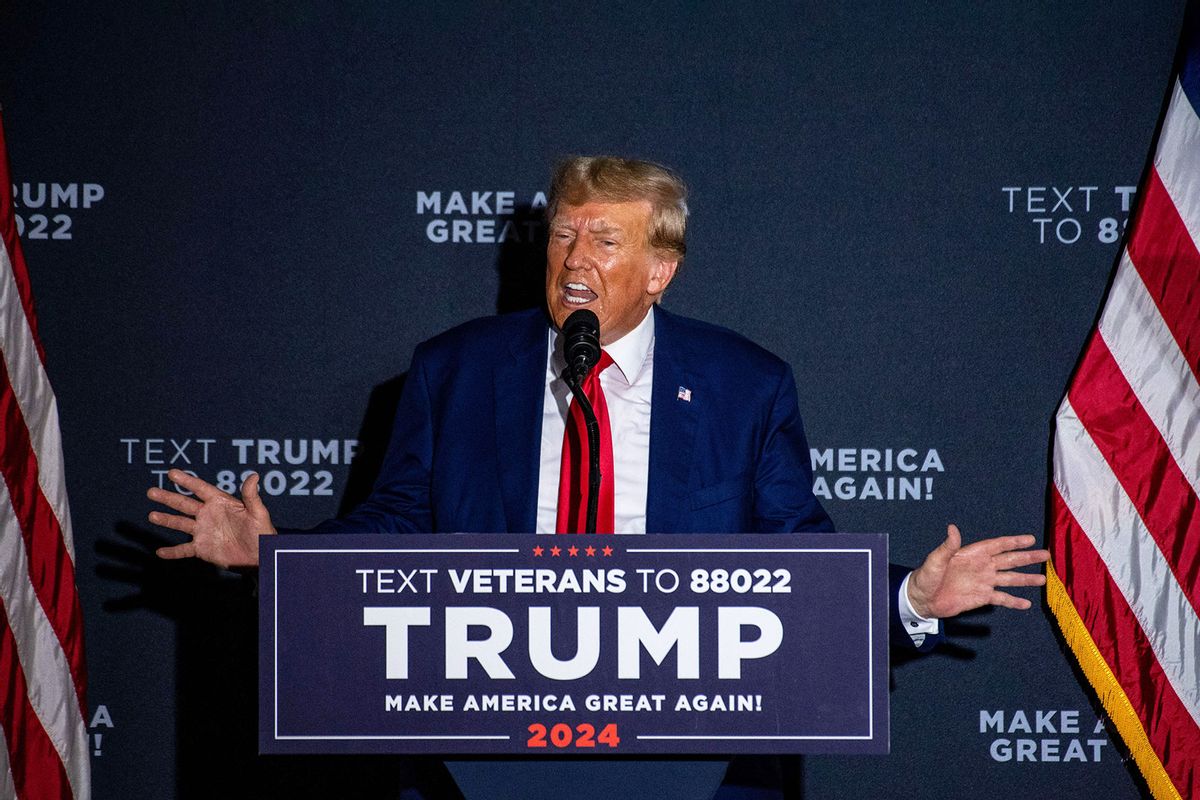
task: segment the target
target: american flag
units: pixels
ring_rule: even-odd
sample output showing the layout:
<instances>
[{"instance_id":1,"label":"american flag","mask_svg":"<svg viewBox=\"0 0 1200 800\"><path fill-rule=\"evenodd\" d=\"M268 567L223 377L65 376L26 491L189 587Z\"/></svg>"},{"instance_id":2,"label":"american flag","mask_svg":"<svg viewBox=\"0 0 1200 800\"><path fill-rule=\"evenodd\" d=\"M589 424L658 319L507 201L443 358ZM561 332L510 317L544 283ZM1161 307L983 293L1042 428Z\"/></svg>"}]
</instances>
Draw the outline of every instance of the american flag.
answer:
<instances>
[{"instance_id":1,"label":"american flag","mask_svg":"<svg viewBox=\"0 0 1200 800\"><path fill-rule=\"evenodd\" d=\"M66 491L56 401L44 368L44 354L38 336L28 275L18 237L3 128L0 117L0 229L4 246L0 253L0 466L4 478L0 485L0 730L0 798L90 798L90 758L84 714L86 710L82 615L75 583L73 542Z\"/></svg>"},{"instance_id":2,"label":"american flag","mask_svg":"<svg viewBox=\"0 0 1200 800\"><path fill-rule=\"evenodd\" d=\"M1138 206L1104 306L1057 415L1050 503L1053 528L1047 597L1067 641L1156 798L1200 797L1200 414L1200 25L1200 11L1194 3L1185 22L1177 75L1152 166L1140 188Z\"/></svg>"}]
</instances>

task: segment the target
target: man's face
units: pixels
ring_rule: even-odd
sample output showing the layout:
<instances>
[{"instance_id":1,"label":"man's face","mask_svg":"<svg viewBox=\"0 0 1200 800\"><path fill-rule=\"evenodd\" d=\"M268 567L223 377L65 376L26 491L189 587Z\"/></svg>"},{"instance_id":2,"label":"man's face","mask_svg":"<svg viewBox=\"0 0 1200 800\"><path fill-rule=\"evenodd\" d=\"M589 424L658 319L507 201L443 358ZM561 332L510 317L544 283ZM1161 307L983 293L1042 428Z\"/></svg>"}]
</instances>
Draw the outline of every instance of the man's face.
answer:
<instances>
[{"instance_id":1,"label":"man's face","mask_svg":"<svg viewBox=\"0 0 1200 800\"><path fill-rule=\"evenodd\" d=\"M549 227L546 293L548 307L555 325L561 329L568 315L579 308L591 309L599 319L602 344L606 345L620 338L637 326L673 278L678 262L666 260L649 245L648 231L652 209L649 201L609 202L590 201L577 206L560 203Z\"/></svg>"}]
</instances>

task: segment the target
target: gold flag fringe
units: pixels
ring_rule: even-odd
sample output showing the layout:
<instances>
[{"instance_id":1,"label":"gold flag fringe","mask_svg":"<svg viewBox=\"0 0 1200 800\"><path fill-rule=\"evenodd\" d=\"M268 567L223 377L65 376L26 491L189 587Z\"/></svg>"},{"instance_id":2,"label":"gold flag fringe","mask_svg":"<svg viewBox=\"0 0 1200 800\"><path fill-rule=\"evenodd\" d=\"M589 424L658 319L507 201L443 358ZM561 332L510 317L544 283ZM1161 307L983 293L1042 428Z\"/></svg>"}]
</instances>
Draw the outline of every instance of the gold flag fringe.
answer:
<instances>
[{"instance_id":1,"label":"gold flag fringe","mask_svg":"<svg viewBox=\"0 0 1200 800\"><path fill-rule=\"evenodd\" d=\"M1166 772L1158 755L1150 744L1144 728L1127 696L1095 644L1065 588L1051 564L1047 563L1047 579L1046 590L1048 603L1056 618L1065 640L1073 652L1083 672L1096 692L1106 712L1130 751L1153 797L1157 800L1182 800L1181 795Z\"/></svg>"}]
</instances>

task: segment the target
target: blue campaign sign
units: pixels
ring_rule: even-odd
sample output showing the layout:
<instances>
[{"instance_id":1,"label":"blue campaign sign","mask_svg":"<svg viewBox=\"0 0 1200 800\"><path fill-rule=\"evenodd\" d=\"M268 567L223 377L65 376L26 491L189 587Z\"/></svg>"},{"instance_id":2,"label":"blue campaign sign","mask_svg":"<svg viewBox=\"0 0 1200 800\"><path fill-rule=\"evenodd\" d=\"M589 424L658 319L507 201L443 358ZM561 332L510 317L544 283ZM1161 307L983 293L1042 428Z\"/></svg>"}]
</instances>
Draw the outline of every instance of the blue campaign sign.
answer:
<instances>
[{"instance_id":1,"label":"blue campaign sign","mask_svg":"<svg viewBox=\"0 0 1200 800\"><path fill-rule=\"evenodd\" d=\"M503 535L376 535L262 537L260 747L263 753L345 753L350 752L516 754L886 753L888 749L887 542L883 534L569 536Z\"/></svg>"}]
</instances>

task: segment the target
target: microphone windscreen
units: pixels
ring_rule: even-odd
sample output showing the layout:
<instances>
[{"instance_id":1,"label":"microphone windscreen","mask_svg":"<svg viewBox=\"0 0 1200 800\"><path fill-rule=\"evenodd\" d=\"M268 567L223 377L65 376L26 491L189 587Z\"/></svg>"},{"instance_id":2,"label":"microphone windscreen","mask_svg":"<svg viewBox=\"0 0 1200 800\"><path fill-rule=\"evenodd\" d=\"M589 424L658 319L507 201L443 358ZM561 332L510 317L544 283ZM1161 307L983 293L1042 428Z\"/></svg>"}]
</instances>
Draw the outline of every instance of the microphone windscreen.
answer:
<instances>
[{"instance_id":1,"label":"microphone windscreen","mask_svg":"<svg viewBox=\"0 0 1200 800\"><path fill-rule=\"evenodd\" d=\"M564 323L562 331L565 339L564 352L568 366L575 378L581 381L600 359L599 321L595 313L587 309L580 309L571 313Z\"/></svg>"}]
</instances>

